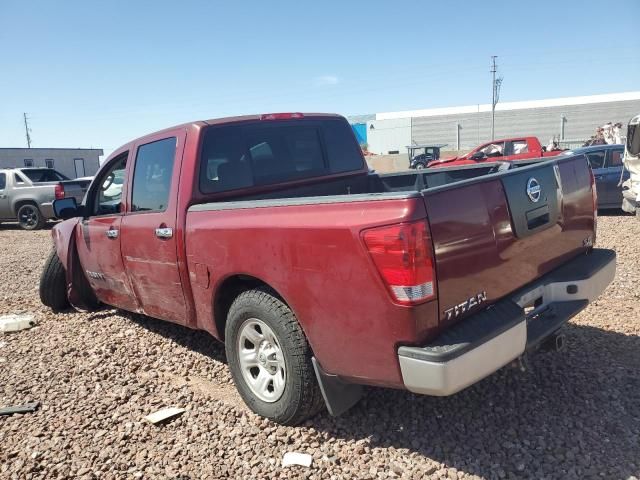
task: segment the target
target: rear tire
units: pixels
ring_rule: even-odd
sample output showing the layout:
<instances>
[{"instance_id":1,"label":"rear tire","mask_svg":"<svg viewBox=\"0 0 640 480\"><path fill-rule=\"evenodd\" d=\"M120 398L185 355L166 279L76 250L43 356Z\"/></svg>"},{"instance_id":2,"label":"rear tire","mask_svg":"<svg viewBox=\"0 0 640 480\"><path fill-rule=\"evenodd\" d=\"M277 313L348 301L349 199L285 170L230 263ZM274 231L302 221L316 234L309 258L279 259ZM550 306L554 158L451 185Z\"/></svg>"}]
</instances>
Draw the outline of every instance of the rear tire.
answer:
<instances>
[{"instance_id":1,"label":"rear tire","mask_svg":"<svg viewBox=\"0 0 640 480\"><path fill-rule=\"evenodd\" d=\"M17 220L21 228L25 230L36 230L44 228L46 220L36 205L29 203L20 206L17 212Z\"/></svg>"},{"instance_id":2,"label":"rear tire","mask_svg":"<svg viewBox=\"0 0 640 480\"><path fill-rule=\"evenodd\" d=\"M45 263L40 279L39 291L41 302L50 308L54 311L59 311L69 307L69 302L67 296L66 275L64 267L59 258L54 247L49 255Z\"/></svg>"},{"instance_id":3,"label":"rear tire","mask_svg":"<svg viewBox=\"0 0 640 480\"><path fill-rule=\"evenodd\" d=\"M288 306L268 288L259 288L241 293L234 301L229 310L225 332L226 354L233 379L240 394L247 405L253 412L283 425L296 425L319 412L324 404L312 364L312 351L295 316Z\"/></svg>"}]
</instances>

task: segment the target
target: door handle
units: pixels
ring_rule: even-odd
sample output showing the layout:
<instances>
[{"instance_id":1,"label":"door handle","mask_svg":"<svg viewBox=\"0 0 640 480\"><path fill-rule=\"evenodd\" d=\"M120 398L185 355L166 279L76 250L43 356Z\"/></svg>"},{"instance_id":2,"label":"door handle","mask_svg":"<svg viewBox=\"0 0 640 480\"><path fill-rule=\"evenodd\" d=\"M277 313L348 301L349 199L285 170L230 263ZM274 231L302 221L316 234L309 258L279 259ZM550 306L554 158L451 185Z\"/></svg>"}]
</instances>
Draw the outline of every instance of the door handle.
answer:
<instances>
[{"instance_id":1,"label":"door handle","mask_svg":"<svg viewBox=\"0 0 640 480\"><path fill-rule=\"evenodd\" d=\"M0 199L6 199L7 197L7 195L5 194L0 194Z\"/></svg>"},{"instance_id":2,"label":"door handle","mask_svg":"<svg viewBox=\"0 0 640 480\"><path fill-rule=\"evenodd\" d=\"M119 232L118 230L112 227L106 231L106 236L111 239L115 239L118 238Z\"/></svg>"},{"instance_id":3,"label":"door handle","mask_svg":"<svg viewBox=\"0 0 640 480\"><path fill-rule=\"evenodd\" d=\"M159 238L165 239L172 238L173 234L173 232L172 228L166 227L155 228L155 235Z\"/></svg>"}]
</instances>

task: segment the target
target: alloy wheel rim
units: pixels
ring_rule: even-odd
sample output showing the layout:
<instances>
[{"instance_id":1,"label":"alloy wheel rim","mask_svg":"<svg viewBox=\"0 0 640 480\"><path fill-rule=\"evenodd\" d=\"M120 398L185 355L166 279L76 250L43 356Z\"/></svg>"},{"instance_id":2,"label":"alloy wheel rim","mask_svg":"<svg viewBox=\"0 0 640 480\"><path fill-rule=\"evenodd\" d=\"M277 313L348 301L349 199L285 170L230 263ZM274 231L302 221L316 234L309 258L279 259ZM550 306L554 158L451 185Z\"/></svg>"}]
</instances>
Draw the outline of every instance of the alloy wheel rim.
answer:
<instances>
[{"instance_id":1,"label":"alloy wheel rim","mask_svg":"<svg viewBox=\"0 0 640 480\"><path fill-rule=\"evenodd\" d=\"M242 323L239 332L237 349L239 358L239 362L243 378L250 389L259 399L268 403L272 403L278 400L284 392L286 380L286 365L280 343L271 328L264 321L254 318L249 318Z\"/></svg>"},{"instance_id":2,"label":"alloy wheel rim","mask_svg":"<svg viewBox=\"0 0 640 480\"><path fill-rule=\"evenodd\" d=\"M34 226L37 220L34 208L32 207L28 207L22 209L20 216L20 222L27 226Z\"/></svg>"}]
</instances>

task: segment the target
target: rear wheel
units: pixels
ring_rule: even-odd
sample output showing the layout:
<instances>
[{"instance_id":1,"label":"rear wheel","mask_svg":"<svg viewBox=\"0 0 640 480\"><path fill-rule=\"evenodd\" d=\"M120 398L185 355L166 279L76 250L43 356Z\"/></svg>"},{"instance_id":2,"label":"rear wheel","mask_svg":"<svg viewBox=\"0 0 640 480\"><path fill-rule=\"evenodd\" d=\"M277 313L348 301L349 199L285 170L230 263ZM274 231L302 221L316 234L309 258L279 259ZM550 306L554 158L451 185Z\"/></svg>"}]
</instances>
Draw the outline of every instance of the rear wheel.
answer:
<instances>
[{"instance_id":1,"label":"rear wheel","mask_svg":"<svg viewBox=\"0 0 640 480\"><path fill-rule=\"evenodd\" d=\"M225 332L226 353L232 376L242 398L253 412L285 425L295 425L319 412L324 405L311 360L312 352L293 311L269 289L261 288L243 292L235 299L229 311Z\"/></svg>"},{"instance_id":2,"label":"rear wheel","mask_svg":"<svg viewBox=\"0 0 640 480\"><path fill-rule=\"evenodd\" d=\"M45 263L40 279L39 291L41 302L55 311L63 310L69 306L69 302L67 297L66 278L65 270L54 247L49 255Z\"/></svg>"},{"instance_id":3,"label":"rear wheel","mask_svg":"<svg viewBox=\"0 0 640 480\"><path fill-rule=\"evenodd\" d=\"M46 220L36 205L32 204L24 204L17 210L17 219L21 228L27 230L32 230L41 229L46 225Z\"/></svg>"},{"instance_id":4,"label":"rear wheel","mask_svg":"<svg viewBox=\"0 0 640 480\"><path fill-rule=\"evenodd\" d=\"M417 164L415 168L418 169L424 169L425 167L425 165L420 163L421 164Z\"/></svg>"}]
</instances>

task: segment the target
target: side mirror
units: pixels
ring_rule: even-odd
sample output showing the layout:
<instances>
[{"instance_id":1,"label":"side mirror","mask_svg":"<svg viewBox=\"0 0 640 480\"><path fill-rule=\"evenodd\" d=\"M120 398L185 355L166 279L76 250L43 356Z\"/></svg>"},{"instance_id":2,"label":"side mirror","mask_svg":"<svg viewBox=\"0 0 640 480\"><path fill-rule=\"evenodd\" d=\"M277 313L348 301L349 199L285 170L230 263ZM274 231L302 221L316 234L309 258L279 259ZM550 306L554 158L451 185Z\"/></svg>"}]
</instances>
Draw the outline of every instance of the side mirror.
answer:
<instances>
[{"instance_id":1,"label":"side mirror","mask_svg":"<svg viewBox=\"0 0 640 480\"><path fill-rule=\"evenodd\" d=\"M55 216L60 219L66 220L68 219L82 216L83 212L83 208L78 206L76 202L75 198L71 197L70 198L66 198L54 200L53 204L53 208Z\"/></svg>"},{"instance_id":2,"label":"side mirror","mask_svg":"<svg viewBox=\"0 0 640 480\"><path fill-rule=\"evenodd\" d=\"M480 160L486 157L486 156L483 151L478 151L473 154L472 154L470 158L473 160Z\"/></svg>"}]
</instances>

